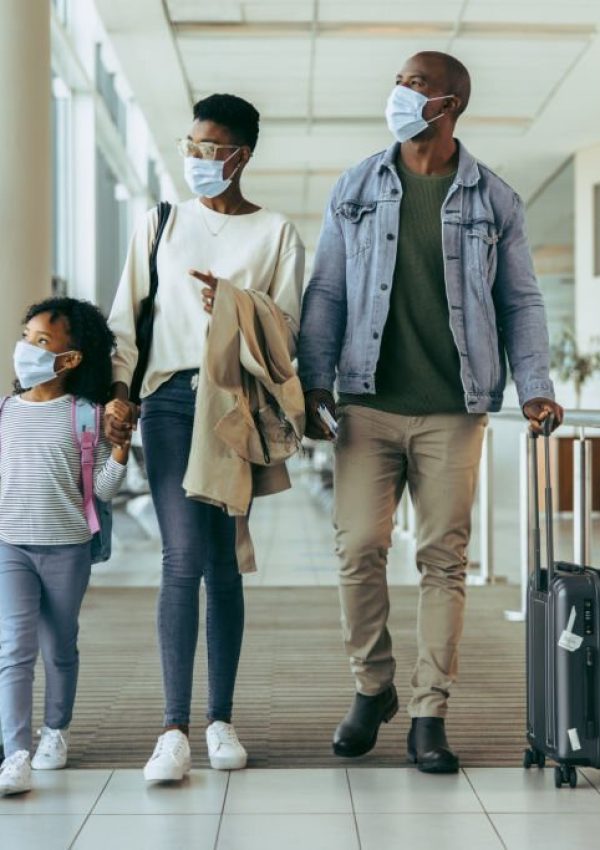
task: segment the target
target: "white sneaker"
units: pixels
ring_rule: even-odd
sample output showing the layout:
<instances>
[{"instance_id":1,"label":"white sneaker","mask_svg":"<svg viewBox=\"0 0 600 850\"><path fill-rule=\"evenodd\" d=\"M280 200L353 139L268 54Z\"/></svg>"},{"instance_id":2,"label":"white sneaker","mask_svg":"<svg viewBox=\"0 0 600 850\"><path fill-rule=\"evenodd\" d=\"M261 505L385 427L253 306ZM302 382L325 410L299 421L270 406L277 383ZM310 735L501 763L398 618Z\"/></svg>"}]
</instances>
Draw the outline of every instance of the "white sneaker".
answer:
<instances>
[{"instance_id":1,"label":"white sneaker","mask_svg":"<svg viewBox=\"0 0 600 850\"><path fill-rule=\"evenodd\" d=\"M5 759L0 768L0 796L24 793L31 790L31 768L29 752L25 750L20 750Z\"/></svg>"},{"instance_id":2,"label":"white sneaker","mask_svg":"<svg viewBox=\"0 0 600 850\"><path fill-rule=\"evenodd\" d=\"M144 777L146 781L180 781L191 770L191 752L187 736L178 729L166 731L159 737L153 753L144 768Z\"/></svg>"},{"instance_id":3,"label":"white sneaker","mask_svg":"<svg viewBox=\"0 0 600 850\"><path fill-rule=\"evenodd\" d=\"M216 721L209 725L206 731L206 737L210 762L213 769L220 770L237 770L245 768L247 763L247 752L240 742L233 725L220 721Z\"/></svg>"},{"instance_id":4,"label":"white sneaker","mask_svg":"<svg viewBox=\"0 0 600 850\"><path fill-rule=\"evenodd\" d=\"M64 768L67 762L67 756L70 734L69 729L54 729L45 726L37 732L40 737L40 741L35 754L32 760L31 765L34 770L56 770Z\"/></svg>"}]
</instances>

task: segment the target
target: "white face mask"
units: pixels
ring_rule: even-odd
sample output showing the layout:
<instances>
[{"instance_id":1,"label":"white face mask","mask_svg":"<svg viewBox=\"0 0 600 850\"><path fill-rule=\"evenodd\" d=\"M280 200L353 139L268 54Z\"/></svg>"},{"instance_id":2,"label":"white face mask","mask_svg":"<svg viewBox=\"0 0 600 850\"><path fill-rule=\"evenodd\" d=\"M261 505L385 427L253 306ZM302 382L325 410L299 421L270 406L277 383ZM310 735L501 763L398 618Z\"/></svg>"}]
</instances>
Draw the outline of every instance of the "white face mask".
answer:
<instances>
[{"instance_id":1,"label":"white face mask","mask_svg":"<svg viewBox=\"0 0 600 850\"><path fill-rule=\"evenodd\" d=\"M74 352L70 351L57 354L29 343L24 340L20 340L16 343L14 354L14 367L19 383L23 389L29 389L52 380L65 371L67 366L55 372L55 362L57 357Z\"/></svg>"},{"instance_id":2,"label":"white face mask","mask_svg":"<svg viewBox=\"0 0 600 850\"><path fill-rule=\"evenodd\" d=\"M225 160L211 160L194 157L184 157L184 176L191 191L198 196L212 198L216 197L224 193L230 187L233 177L241 166L241 162L228 179L224 179L223 174L225 163L239 152L239 148Z\"/></svg>"},{"instance_id":3,"label":"white face mask","mask_svg":"<svg viewBox=\"0 0 600 850\"><path fill-rule=\"evenodd\" d=\"M429 101L442 100L454 95L447 95L439 97L429 98L405 86L397 85L392 91L388 99L385 112L388 128L399 142L405 142L413 138L424 130L434 121L446 114L442 112L429 121L423 118L423 109Z\"/></svg>"}]
</instances>

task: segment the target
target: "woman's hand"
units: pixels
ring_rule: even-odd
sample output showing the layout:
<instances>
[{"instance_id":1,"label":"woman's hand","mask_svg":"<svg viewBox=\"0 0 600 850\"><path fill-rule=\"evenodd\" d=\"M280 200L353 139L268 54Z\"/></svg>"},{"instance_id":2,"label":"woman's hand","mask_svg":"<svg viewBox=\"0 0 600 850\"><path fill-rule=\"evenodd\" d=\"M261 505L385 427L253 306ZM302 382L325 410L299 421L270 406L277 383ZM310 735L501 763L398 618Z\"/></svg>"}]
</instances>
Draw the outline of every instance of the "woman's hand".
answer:
<instances>
[{"instance_id":1,"label":"woman's hand","mask_svg":"<svg viewBox=\"0 0 600 850\"><path fill-rule=\"evenodd\" d=\"M106 438L113 446L118 447L129 446L131 442L131 438L132 430L135 430L137 426L137 419L139 415L139 406L131 402L118 399L114 399L105 406L104 417L104 429Z\"/></svg>"},{"instance_id":2,"label":"woman's hand","mask_svg":"<svg viewBox=\"0 0 600 850\"><path fill-rule=\"evenodd\" d=\"M191 276L205 284L205 288L202 289L201 294L203 299L205 312L211 315L213 311L214 300L218 283L218 279L213 276L211 272L204 273L194 270L189 270L190 277Z\"/></svg>"}]
</instances>

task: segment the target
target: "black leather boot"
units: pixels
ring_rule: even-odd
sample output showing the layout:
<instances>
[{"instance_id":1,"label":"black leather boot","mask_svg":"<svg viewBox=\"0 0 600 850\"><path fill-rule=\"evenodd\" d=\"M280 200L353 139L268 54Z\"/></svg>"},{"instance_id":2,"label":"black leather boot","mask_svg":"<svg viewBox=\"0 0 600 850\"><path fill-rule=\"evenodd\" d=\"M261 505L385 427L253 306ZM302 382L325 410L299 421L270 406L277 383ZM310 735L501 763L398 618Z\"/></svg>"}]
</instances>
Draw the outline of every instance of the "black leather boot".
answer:
<instances>
[{"instance_id":1,"label":"black leather boot","mask_svg":"<svg viewBox=\"0 0 600 850\"><path fill-rule=\"evenodd\" d=\"M435 717L423 717L421 718L413 718L407 741L407 750L409 760L417 765L422 772L429 773L458 773L459 765L459 757L450 750L445 731L444 719Z\"/></svg>"},{"instance_id":2,"label":"black leather boot","mask_svg":"<svg viewBox=\"0 0 600 850\"><path fill-rule=\"evenodd\" d=\"M346 757L356 757L367 753L375 746L379 729L382 722L389 722L398 711L398 699L395 686L391 685L387 690L375 696L367 696L357 693L350 709L335 731L333 742L333 750L336 755Z\"/></svg>"}]
</instances>

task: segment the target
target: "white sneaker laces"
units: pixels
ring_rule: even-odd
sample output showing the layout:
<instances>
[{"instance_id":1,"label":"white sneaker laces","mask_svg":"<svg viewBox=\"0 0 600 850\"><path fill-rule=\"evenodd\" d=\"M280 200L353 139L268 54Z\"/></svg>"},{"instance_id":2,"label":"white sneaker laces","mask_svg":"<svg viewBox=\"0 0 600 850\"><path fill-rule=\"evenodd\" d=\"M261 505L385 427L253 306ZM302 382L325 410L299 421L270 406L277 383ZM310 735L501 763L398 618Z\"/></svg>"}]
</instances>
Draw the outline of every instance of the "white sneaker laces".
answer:
<instances>
[{"instance_id":1,"label":"white sneaker laces","mask_svg":"<svg viewBox=\"0 0 600 850\"><path fill-rule=\"evenodd\" d=\"M162 756L164 751L166 750L170 756L176 759L181 757L184 753L184 744L179 736L174 744L171 737L168 748L167 747L166 735L164 734L159 737L152 758L156 759Z\"/></svg>"},{"instance_id":2,"label":"white sneaker laces","mask_svg":"<svg viewBox=\"0 0 600 850\"><path fill-rule=\"evenodd\" d=\"M46 752L50 751L59 752L68 746L61 730L57 730L46 727L37 731L37 734L40 738L40 745Z\"/></svg>"},{"instance_id":3,"label":"white sneaker laces","mask_svg":"<svg viewBox=\"0 0 600 850\"><path fill-rule=\"evenodd\" d=\"M220 744L239 746L240 744L237 734L233 725L222 722L219 724L214 724L213 730Z\"/></svg>"}]
</instances>

